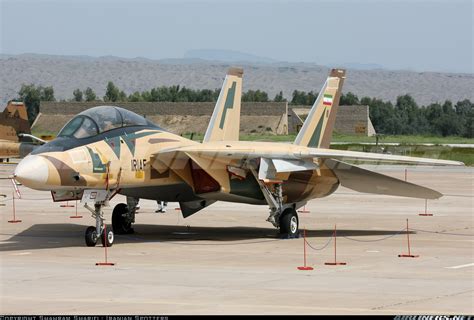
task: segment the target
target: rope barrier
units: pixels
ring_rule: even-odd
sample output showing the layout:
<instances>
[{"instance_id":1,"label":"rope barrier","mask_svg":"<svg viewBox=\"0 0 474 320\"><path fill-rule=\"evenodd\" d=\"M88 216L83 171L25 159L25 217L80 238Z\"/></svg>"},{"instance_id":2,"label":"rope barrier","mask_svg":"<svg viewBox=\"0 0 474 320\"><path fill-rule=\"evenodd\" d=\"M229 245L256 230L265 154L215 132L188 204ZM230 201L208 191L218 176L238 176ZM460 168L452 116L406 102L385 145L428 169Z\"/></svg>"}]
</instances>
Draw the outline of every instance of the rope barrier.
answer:
<instances>
[{"instance_id":1,"label":"rope barrier","mask_svg":"<svg viewBox=\"0 0 474 320\"><path fill-rule=\"evenodd\" d=\"M327 242L328 243L324 244L321 248L316 248L312 246L309 242L305 240L306 244L312 249L316 251L320 251L325 249L325 248L329 246L329 245L332 241L333 240L333 236L331 236Z\"/></svg>"},{"instance_id":2,"label":"rope barrier","mask_svg":"<svg viewBox=\"0 0 474 320\"><path fill-rule=\"evenodd\" d=\"M342 237L346 239L351 241L362 242L377 242L385 240L393 237L398 235L407 230L406 228L403 229L393 234L379 239L369 240L365 240L350 238L352 237L342 236ZM411 230L413 230L412 228Z\"/></svg>"},{"instance_id":3,"label":"rope barrier","mask_svg":"<svg viewBox=\"0 0 474 320\"><path fill-rule=\"evenodd\" d=\"M474 235L472 234L462 234L446 232L436 231L430 231L428 230L416 229L411 228L409 229L415 231L420 232L436 234L448 235L457 236L463 236L474 237Z\"/></svg>"}]
</instances>

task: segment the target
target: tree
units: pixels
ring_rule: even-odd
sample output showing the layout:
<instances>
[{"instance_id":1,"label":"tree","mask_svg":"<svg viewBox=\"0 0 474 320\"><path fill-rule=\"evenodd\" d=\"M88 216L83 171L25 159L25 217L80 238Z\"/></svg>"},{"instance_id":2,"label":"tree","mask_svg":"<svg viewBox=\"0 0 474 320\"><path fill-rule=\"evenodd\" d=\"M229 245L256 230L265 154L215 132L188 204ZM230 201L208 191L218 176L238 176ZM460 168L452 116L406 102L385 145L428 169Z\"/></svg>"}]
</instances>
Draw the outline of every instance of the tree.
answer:
<instances>
[{"instance_id":1,"label":"tree","mask_svg":"<svg viewBox=\"0 0 474 320\"><path fill-rule=\"evenodd\" d=\"M395 113L394 108L391 102L385 102L380 99L365 97L360 100L363 105L368 105L369 107L370 118L375 129L377 133L390 134L396 134L399 128L397 121L399 121Z\"/></svg>"},{"instance_id":2,"label":"tree","mask_svg":"<svg viewBox=\"0 0 474 320\"><path fill-rule=\"evenodd\" d=\"M458 115L458 118L463 124L461 132L462 136L469 138L473 138L474 136L473 126L474 118L474 105L467 99L460 101L455 105L456 114Z\"/></svg>"},{"instance_id":3,"label":"tree","mask_svg":"<svg viewBox=\"0 0 474 320\"><path fill-rule=\"evenodd\" d=\"M304 91L294 90L292 94L292 97L291 104L298 105L307 105L307 96L305 92Z\"/></svg>"},{"instance_id":4,"label":"tree","mask_svg":"<svg viewBox=\"0 0 474 320\"><path fill-rule=\"evenodd\" d=\"M354 94L351 92L346 93L348 94L341 94L340 103L340 105L360 105L359 98Z\"/></svg>"},{"instance_id":5,"label":"tree","mask_svg":"<svg viewBox=\"0 0 474 320\"><path fill-rule=\"evenodd\" d=\"M471 106L467 112L466 116L466 120L462 134L464 137L469 138L474 138L474 130L473 126L474 118L474 107L471 103Z\"/></svg>"},{"instance_id":6,"label":"tree","mask_svg":"<svg viewBox=\"0 0 474 320\"><path fill-rule=\"evenodd\" d=\"M95 93L90 87L86 87L88 88L85 91L85 100L89 102L90 101L95 101L97 98Z\"/></svg>"},{"instance_id":7,"label":"tree","mask_svg":"<svg viewBox=\"0 0 474 320\"><path fill-rule=\"evenodd\" d=\"M46 87L41 87L41 86L37 88L40 90L40 97L41 101L56 101L55 97L54 96L54 90L52 86Z\"/></svg>"},{"instance_id":8,"label":"tree","mask_svg":"<svg viewBox=\"0 0 474 320\"><path fill-rule=\"evenodd\" d=\"M76 89L73 91L74 101L78 102L82 102L83 100L83 93L80 89Z\"/></svg>"},{"instance_id":9,"label":"tree","mask_svg":"<svg viewBox=\"0 0 474 320\"><path fill-rule=\"evenodd\" d=\"M24 102L27 109L28 118L31 125L34 120L39 112L40 99L41 95L40 94L40 90L32 84L28 85L23 85L18 93L20 100Z\"/></svg>"},{"instance_id":10,"label":"tree","mask_svg":"<svg viewBox=\"0 0 474 320\"><path fill-rule=\"evenodd\" d=\"M419 124L418 117L420 113L419 109L414 99L410 95L406 94L407 95L399 96L397 98L395 112L400 122L400 127L399 134L414 134L419 133Z\"/></svg>"},{"instance_id":11,"label":"tree","mask_svg":"<svg viewBox=\"0 0 474 320\"><path fill-rule=\"evenodd\" d=\"M126 94L123 90L119 92L118 101L127 101L127 96Z\"/></svg>"},{"instance_id":12,"label":"tree","mask_svg":"<svg viewBox=\"0 0 474 320\"><path fill-rule=\"evenodd\" d=\"M254 91L255 90L248 90L247 92L243 93L242 97L242 101L249 102L268 102L269 100L268 95L266 92L258 90Z\"/></svg>"},{"instance_id":13,"label":"tree","mask_svg":"<svg viewBox=\"0 0 474 320\"><path fill-rule=\"evenodd\" d=\"M137 91L135 92L134 93L129 95L128 100L128 101L133 102L138 102L142 101L142 95L140 94L141 93Z\"/></svg>"},{"instance_id":14,"label":"tree","mask_svg":"<svg viewBox=\"0 0 474 320\"><path fill-rule=\"evenodd\" d=\"M119 100L120 96L120 90L116 87L112 81L109 81L107 85L107 87L106 92L104 97L104 101L109 102L114 102Z\"/></svg>"},{"instance_id":15,"label":"tree","mask_svg":"<svg viewBox=\"0 0 474 320\"><path fill-rule=\"evenodd\" d=\"M447 136L458 135L462 132L463 122L458 117L455 110L452 105L451 101L446 101L441 107L442 111L441 115L433 120L432 124L437 133L443 136Z\"/></svg>"},{"instance_id":16,"label":"tree","mask_svg":"<svg viewBox=\"0 0 474 320\"><path fill-rule=\"evenodd\" d=\"M39 86L37 87L33 84L27 85L23 84L18 94L20 100L24 102L27 109L28 118L31 125L39 112L40 102L43 101L55 101L54 90L52 86L46 87Z\"/></svg>"},{"instance_id":17,"label":"tree","mask_svg":"<svg viewBox=\"0 0 474 320\"><path fill-rule=\"evenodd\" d=\"M275 97L273 100L275 102L284 102L288 101L283 97L283 94L281 90Z\"/></svg>"},{"instance_id":18,"label":"tree","mask_svg":"<svg viewBox=\"0 0 474 320\"><path fill-rule=\"evenodd\" d=\"M292 96L291 104L298 105L313 105L317 98L319 93L311 91L307 93L303 91L294 90Z\"/></svg>"}]
</instances>

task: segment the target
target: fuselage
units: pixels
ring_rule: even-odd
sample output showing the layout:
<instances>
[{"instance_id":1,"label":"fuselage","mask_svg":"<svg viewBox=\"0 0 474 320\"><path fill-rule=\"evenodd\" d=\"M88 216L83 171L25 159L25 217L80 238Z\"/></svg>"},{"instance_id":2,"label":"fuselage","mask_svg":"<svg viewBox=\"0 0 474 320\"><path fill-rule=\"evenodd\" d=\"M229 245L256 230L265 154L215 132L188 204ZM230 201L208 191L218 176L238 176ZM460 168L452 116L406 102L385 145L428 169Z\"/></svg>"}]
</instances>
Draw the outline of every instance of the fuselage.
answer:
<instances>
[{"instance_id":1,"label":"fuselage","mask_svg":"<svg viewBox=\"0 0 474 320\"><path fill-rule=\"evenodd\" d=\"M239 164L232 160L221 159L217 157L206 162L207 167L203 168L203 163L189 157L171 153L168 157L158 156L163 150L171 150L201 144L166 131L149 122L143 118L124 109L113 107L98 107L96 113L88 111L73 118L62 130L56 139L36 149L16 167L15 176L18 181L33 189L64 192L91 189L104 189L115 190L125 195L138 198L180 202L207 199L256 204L267 204L258 182L251 172L239 169ZM338 188L339 181L332 171L321 162L317 161L317 169L287 173L282 184L284 201L289 203L302 202L312 198L328 196ZM224 146L243 144L248 148L271 148L278 152L288 150L292 145L277 143L228 141L220 143ZM116 118L121 120L108 119L110 112L117 112ZM102 128L103 123L107 123L109 127ZM94 119L100 117L100 122Z\"/></svg>"},{"instance_id":2,"label":"fuselage","mask_svg":"<svg viewBox=\"0 0 474 320\"><path fill-rule=\"evenodd\" d=\"M222 165L222 170L227 177L228 187L217 185L203 170L194 167L191 158L185 163L171 160L166 164L158 163L154 156L159 150L176 148L199 143L159 129L130 127L111 130L104 134L87 139L67 138L58 138L36 149L19 164L15 172L16 179L28 187L39 190L119 189L119 193L140 198L170 201L188 201L210 197L226 201L259 204L267 204L254 177L250 173L244 177L237 177L228 171L225 164L215 162L214 166ZM329 195L338 187L338 179L330 169L322 164L317 170L293 172L283 184L283 192L286 202L297 202ZM188 171L178 175L177 171ZM183 178L186 174L190 179Z\"/></svg>"}]
</instances>

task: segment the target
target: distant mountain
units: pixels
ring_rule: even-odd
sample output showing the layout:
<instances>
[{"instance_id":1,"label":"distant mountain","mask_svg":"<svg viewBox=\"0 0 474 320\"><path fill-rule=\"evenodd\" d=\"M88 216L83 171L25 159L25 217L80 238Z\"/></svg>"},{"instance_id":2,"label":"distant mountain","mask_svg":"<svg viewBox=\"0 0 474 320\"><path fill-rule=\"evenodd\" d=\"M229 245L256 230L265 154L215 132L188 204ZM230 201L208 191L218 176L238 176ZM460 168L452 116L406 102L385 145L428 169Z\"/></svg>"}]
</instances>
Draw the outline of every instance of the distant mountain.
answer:
<instances>
[{"instance_id":1,"label":"distant mountain","mask_svg":"<svg viewBox=\"0 0 474 320\"><path fill-rule=\"evenodd\" d=\"M91 87L100 98L104 96L107 82L112 81L127 94L160 86L180 85L195 89L209 89L220 88L227 70L231 66L237 65L244 68L243 91L260 89L267 92L271 98L281 91L286 98L291 100L293 90L319 91L327 76L330 68L312 63L297 63L281 62L267 63L245 62L223 62L209 61L199 58L154 60L143 58L138 58L71 56L61 56L27 54L23 55L0 55L0 111L8 100L16 97L22 84L33 84L54 87L56 99L72 99L74 89ZM465 99L474 100L474 74L400 71L379 69L373 70L360 70L349 67L343 92L351 91L360 97L366 96L379 98L385 100L396 101L397 96L409 93L421 106L434 102L443 102L448 99L454 102ZM245 56L235 55L234 59L241 59Z\"/></svg>"},{"instance_id":2,"label":"distant mountain","mask_svg":"<svg viewBox=\"0 0 474 320\"><path fill-rule=\"evenodd\" d=\"M380 70L387 69L383 66L378 64L368 63L357 63L351 62L353 63L344 63L339 67L343 67L348 69L363 70Z\"/></svg>"},{"instance_id":3,"label":"distant mountain","mask_svg":"<svg viewBox=\"0 0 474 320\"><path fill-rule=\"evenodd\" d=\"M270 58L257 56L252 54L237 51L229 50L205 49L200 49L198 50L190 50L185 53L184 56L185 59L198 59L210 61L231 62L264 63L273 63L277 61Z\"/></svg>"}]
</instances>

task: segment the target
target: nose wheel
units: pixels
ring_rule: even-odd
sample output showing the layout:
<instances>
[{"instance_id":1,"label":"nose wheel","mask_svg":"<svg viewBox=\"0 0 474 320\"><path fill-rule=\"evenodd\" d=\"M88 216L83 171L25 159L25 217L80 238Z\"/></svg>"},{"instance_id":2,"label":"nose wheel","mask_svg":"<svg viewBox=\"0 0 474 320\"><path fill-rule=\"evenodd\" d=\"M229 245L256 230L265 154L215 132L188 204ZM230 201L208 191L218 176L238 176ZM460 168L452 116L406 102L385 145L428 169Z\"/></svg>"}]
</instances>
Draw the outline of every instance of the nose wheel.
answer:
<instances>
[{"instance_id":1,"label":"nose wheel","mask_svg":"<svg viewBox=\"0 0 474 320\"><path fill-rule=\"evenodd\" d=\"M92 247L96 245L97 244L98 236L96 230L96 228L92 226L90 226L86 229L85 236L85 240L86 244L88 247Z\"/></svg>"},{"instance_id":2,"label":"nose wheel","mask_svg":"<svg viewBox=\"0 0 474 320\"><path fill-rule=\"evenodd\" d=\"M114 234L113 230L109 229L104 229L101 236L101 242L104 247L111 247L113 244L114 238Z\"/></svg>"},{"instance_id":3,"label":"nose wheel","mask_svg":"<svg viewBox=\"0 0 474 320\"><path fill-rule=\"evenodd\" d=\"M96 220L96 226L90 226L86 229L85 236L85 241L87 246L91 247L95 246L100 238L101 242L104 247L112 247L114 240L114 234L113 229L110 225L107 229L107 227L104 223L103 213L101 209L103 205L99 204L95 204L95 209L90 208L86 203L85 208L91 211L92 215Z\"/></svg>"},{"instance_id":4,"label":"nose wheel","mask_svg":"<svg viewBox=\"0 0 474 320\"><path fill-rule=\"evenodd\" d=\"M93 226L89 226L86 230L85 235L85 240L86 244L88 247L92 247L96 246L99 239L96 229L97 228ZM109 229L106 230L104 229L101 234L100 239L102 246L112 247L114 240L114 234L113 230Z\"/></svg>"}]
</instances>

